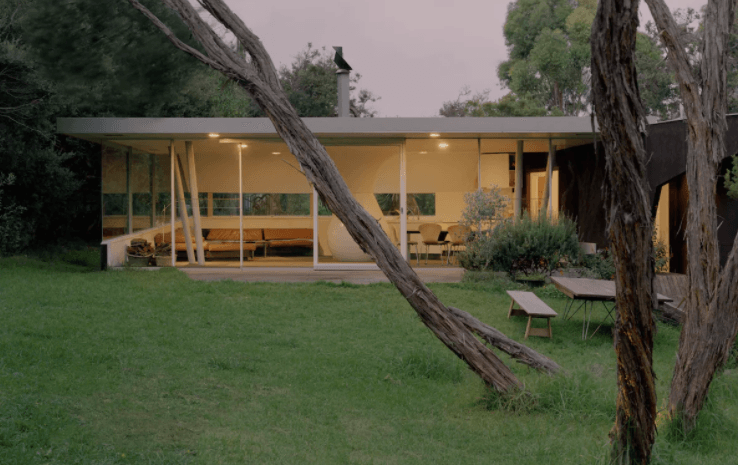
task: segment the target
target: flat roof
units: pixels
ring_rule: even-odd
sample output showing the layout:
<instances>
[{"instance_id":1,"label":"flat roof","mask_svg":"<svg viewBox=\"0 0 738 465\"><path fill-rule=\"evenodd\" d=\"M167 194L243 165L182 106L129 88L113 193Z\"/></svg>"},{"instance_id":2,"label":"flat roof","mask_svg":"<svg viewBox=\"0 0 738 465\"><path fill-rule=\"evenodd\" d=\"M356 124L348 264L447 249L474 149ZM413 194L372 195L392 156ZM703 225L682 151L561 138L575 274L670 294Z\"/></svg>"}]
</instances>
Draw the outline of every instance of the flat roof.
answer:
<instances>
[{"instance_id":1,"label":"flat roof","mask_svg":"<svg viewBox=\"0 0 738 465\"><path fill-rule=\"evenodd\" d=\"M563 139L592 138L593 134L590 117L517 117L447 118L443 117L413 118L326 118L302 118L309 129L319 137L338 138L428 138L430 133L437 133L442 138L468 138ZM222 137L277 138L277 133L269 118L57 118L57 132L93 141L132 139L194 139L207 138L209 133L218 133Z\"/></svg>"}]
</instances>

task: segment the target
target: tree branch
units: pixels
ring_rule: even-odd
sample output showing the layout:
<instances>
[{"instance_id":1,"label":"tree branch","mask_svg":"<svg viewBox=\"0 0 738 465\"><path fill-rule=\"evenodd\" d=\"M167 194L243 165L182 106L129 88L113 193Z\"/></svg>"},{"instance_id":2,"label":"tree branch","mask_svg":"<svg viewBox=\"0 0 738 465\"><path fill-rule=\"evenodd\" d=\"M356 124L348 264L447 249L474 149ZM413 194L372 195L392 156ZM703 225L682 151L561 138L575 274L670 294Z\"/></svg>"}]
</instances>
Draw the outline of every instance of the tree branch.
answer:
<instances>
[{"instance_id":1,"label":"tree branch","mask_svg":"<svg viewBox=\"0 0 738 465\"><path fill-rule=\"evenodd\" d=\"M678 27L667 6L663 0L645 0L650 10L659 31L659 36L668 52L668 60L676 75L677 81L680 86L682 97L685 101L684 106L687 118L702 118L703 112L700 96L700 86L693 75L687 54L684 46L679 39L680 35Z\"/></svg>"}]
</instances>

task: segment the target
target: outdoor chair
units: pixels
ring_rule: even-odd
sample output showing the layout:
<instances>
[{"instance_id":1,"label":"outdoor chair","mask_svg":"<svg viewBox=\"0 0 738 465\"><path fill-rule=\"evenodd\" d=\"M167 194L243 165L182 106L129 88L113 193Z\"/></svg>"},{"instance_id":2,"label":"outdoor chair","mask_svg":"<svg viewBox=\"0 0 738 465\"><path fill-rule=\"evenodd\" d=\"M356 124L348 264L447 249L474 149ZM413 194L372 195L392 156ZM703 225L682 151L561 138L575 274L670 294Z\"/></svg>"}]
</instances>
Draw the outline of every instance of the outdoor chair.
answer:
<instances>
[{"instance_id":1,"label":"outdoor chair","mask_svg":"<svg viewBox=\"0 0 738 465\"><path fill-rule=\"evenodd\" d=\"M447 264L450 264L450 258L452 253L465 249L465 244L467 239L471 232L471 229L467 226L457 224L448 227L448 234L446 238L448 242Z\"/></svg>"},{"instance_id":2,"label":"outdoor chair","mask_svg":"<svg viewBox=\"0 0 738 465\"><path fill-rule=\"evenodd\" d=\"M442 249L441 250L441 257L443 254L443 248L447 241L439 241L439 236L442 231L442 226L438 224L433 224L427 223L419 225L419 230L421 235L422 241L425 246L426 252L425 264L427 265L428 259L429 247L432 245L440 245Z\"/></svg>"}]
</instances>

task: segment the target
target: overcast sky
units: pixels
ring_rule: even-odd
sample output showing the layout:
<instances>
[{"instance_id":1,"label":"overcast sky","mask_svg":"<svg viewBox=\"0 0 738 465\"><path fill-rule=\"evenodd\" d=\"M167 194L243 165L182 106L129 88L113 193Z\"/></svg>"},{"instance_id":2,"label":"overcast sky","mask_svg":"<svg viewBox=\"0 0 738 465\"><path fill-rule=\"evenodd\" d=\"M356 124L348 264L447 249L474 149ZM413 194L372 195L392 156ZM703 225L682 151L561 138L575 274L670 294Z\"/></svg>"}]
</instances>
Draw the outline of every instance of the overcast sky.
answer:
<instances>
[{"instance_id":1,"label":"overcast sky","mask_svg":"<svg viewBox=\"0 0 738 465\"><path fill-rule=\"evenodd\" d=\"M455 0L374 0L370 2L337 0L281 0L263 1L225 0L261 40L277 66L291 64L294 56L310 42L316 47L343 46L344 58L362 77L358 87L368 89L382 98L373 105L382 117L417 117L436 116L443 102L456 99L461 89L467 85L474 91L489 89L491 98L496 99L507 93L500 86L496 74L497 65L506 59L507 53L502 30L509 1ZM670 8L700 7L705 0L665 0ZM645 3L641 2L641 25L650 19Z\"/></svg>"}]
</instances>

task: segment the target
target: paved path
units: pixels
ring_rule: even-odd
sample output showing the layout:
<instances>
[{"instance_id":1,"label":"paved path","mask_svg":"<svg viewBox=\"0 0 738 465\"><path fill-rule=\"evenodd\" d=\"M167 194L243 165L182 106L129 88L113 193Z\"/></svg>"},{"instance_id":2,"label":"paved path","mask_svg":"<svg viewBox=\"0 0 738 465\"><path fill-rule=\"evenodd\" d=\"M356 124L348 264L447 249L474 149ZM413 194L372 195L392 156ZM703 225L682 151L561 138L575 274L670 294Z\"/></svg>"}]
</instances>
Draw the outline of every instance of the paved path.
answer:
<instances>
[{"instance_id":1,"label":"paved path","mask_svg":"<svg viewBox=\"0 0 738 465\"><path fill-rule=\"evenodd\" d=\"M354 284L368 284L389 281L381 271L318 271L308 268L284 268L272 267L268 268L247 268L243 270L223 268L179 268L192 279L204 281L231 280L245 282L307 282L326 281L336 283L346 282ZM448 283L460 282L465 271L461 268L447 268L420 268L415 270L424 283L433 283L437 282Z\"/></svg>"}]
</instances>

